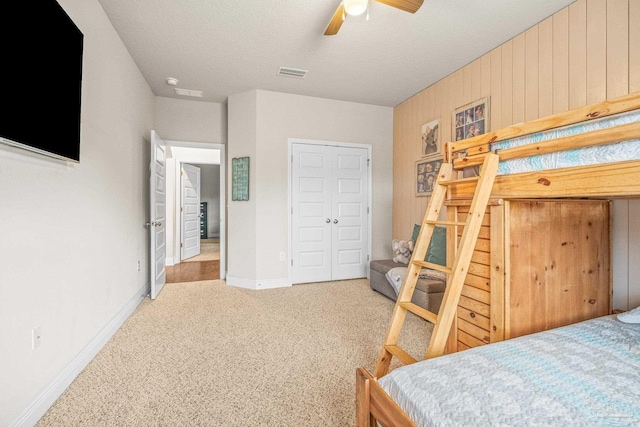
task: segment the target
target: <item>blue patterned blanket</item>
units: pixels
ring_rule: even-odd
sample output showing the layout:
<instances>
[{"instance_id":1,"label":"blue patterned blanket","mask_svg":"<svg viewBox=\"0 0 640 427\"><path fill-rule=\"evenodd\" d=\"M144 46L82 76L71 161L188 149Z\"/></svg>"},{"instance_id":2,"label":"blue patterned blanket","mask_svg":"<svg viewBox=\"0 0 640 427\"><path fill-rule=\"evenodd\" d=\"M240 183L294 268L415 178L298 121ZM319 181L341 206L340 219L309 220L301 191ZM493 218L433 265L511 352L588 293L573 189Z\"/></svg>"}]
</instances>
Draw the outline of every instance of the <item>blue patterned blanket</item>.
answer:
<instances>
[{"instance_id":1,"label":"blue patterned blanket","mask_svg":"<svg viewBox=\"0 0 640 427\"><path fill-rule=\"evenodd\" d=\"M623 324L612 315L560 328L468 350L396 369L378 381L382 387L419 426L640 426L640 324Z\"/></svg>"},{"instance_id":2,"label":"blue patterned blanket","mask_svg":"<svg viewBox=\"0 0 640 427\"><path fill-rule=\"evenodd\" d=\"M640 159L640 140L635 139L617 143L599 146L580 148L510 160L500 162L498 171L499 175L533 171L554 169L577 166L584 166ZM491 150L499 150L548 140L617 126L640 121L640 110L632 111L546 131L536 133L506 140L491 144Z\"/></svg>"}]
</instances>

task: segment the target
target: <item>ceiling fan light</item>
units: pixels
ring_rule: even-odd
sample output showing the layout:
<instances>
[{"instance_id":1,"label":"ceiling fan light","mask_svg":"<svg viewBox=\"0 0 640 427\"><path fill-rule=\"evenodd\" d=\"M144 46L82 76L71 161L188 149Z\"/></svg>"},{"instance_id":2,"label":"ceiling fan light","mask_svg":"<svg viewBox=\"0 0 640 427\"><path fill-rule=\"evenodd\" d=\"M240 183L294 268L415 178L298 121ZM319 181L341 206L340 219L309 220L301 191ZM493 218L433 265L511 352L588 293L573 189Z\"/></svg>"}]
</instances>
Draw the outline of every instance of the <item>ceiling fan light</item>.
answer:
<instances>
[{"instance_id":1,"label":"ceiling fan light","mask_svg":"<svg viewBox=\"0 0 640 427\"><path fill-rule=\"evenodd\" d=\"M355 16L361 15L363 13L367 10L368 0L343 0L343 4L345 12L350 15Z\"/></svg>"}]
</instances>

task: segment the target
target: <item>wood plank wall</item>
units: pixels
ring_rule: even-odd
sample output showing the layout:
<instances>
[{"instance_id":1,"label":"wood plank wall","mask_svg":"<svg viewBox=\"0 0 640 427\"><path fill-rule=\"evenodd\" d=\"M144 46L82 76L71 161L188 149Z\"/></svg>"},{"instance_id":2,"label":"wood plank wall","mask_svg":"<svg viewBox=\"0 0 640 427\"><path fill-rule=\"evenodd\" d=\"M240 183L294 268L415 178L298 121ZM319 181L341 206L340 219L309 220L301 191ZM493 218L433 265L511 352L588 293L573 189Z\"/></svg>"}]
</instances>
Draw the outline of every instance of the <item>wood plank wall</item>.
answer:
<instances>
[{"instance_id":1,"label":"wood plank wall","mask_svg":"<svg viewBox=\"0 0 640 427\"><path fill-rule=\"evenodd\" d=\"M443 142L451 140L451 114L454 109L482 97L491 97L490 129L494 130L620 96L640 90L640 0L579 0L569 6L403 102L394 108L394 174L393 239L410 239L413 224L421 222L429 197L415 197L415 162L421 157L421 124L440 118L440 136Z\"/></svg>"},{"instance_id":2,"label":"wood plank wall","mask_svg":"<svg viewBox=\"0 0 640 427\"><path fill-rule=\"evenodd\" d=\"M614 289L613 290L613 308L627 310L640 306L640 199L632 200L614 200L612 228L613 238L612 264Z\"/></svg>"}]
</instances>

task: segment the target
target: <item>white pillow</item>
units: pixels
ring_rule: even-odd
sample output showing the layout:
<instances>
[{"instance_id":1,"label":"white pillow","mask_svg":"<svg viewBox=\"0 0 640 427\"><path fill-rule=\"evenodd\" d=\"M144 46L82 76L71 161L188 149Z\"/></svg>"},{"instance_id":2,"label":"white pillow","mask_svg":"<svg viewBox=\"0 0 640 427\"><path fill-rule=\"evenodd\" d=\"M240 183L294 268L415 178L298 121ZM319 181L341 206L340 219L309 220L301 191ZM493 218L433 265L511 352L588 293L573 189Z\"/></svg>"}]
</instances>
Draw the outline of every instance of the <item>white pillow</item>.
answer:
<instances>
[{"instance_id":1,"label":"white pillow","mask_svg":"<svg viewBox=\"0 0 640 427\"><path fill-rule=\"evenodd\" d=\"M640 306L633 309L631 310L617 315L617 319L622 322L627 323L631 323L636 324L640 323Z\"/></svg>"}]
</instances>

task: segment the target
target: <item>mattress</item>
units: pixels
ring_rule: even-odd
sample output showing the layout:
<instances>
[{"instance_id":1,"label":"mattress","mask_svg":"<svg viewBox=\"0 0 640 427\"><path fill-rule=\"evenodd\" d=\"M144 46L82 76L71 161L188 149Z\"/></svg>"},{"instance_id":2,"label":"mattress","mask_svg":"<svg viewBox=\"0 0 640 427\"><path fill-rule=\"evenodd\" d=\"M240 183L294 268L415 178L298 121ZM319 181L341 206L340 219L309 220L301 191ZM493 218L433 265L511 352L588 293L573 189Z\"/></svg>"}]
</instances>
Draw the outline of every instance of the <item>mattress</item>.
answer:
<instances>
[{"instance_id":1,"label":"mattress","mask_svg":"<svg viewBox=\"0 0 640 427\"><path fill-rule=\"evenodd\" d=\"M584 166L640 159L640 139L635 139L617 143L598 146L580 148L510 160L500 162L498 171L499 175L578 166ZM558 138L617 126L640 121L640 110L633 111L545 131L497 142L490 145L491 150L500 150Z\"/></svg>"},{"instance_id":2,"label":"mattress","mask_svg":"<svg viewBox=\"0 0 640 427\"><path fill-rule=\"evenodd\" d=\"M623 324L612 315L572 325L468 350L396 369L379 380L380 385L419 426L640 426L640 324Z\"/></svg>"}]
</instances>

